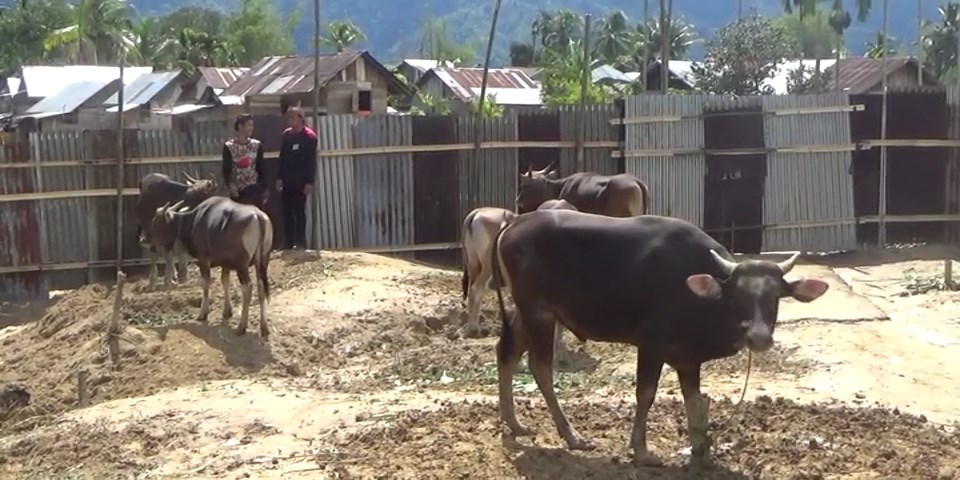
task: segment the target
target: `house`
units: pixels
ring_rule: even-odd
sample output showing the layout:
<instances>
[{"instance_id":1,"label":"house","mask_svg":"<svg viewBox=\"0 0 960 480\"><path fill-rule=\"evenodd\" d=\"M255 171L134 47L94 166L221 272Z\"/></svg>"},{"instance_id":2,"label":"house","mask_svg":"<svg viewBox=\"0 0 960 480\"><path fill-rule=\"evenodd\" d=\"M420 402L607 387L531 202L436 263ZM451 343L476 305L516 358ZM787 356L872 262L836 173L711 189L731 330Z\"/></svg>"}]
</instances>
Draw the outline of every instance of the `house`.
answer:
<instances>
[{"instance_id":1,"label":"house","mask_svg":"<svg viewBox=\"0 0 960 480\"><path fill-rule=\"evenodd\" d=\"M174 107L185 100L192 101L193 98L184 99L184 92L193 89L196 83L196 76L189 76L181 70L174 71L155 72L142 75L124 87L123 94L124 125L128 128L154 129L171 127L171 120L169 115L157 115L158 110ZM116 114L119 110L119 91L108 98L102 105L107 113ZM192 91L188 97L193 97ZM104 124L99 128L106 128Z\"/></svg>"},{"instance_id":2,"label":"house","mask_svg":"<svg viewBox=\"0 0 960 480\"><path fill-rule=\"evenodd\" d=\"M422 93L432 98L449 100L453 113L464 114L470 112L470 105L479 98L482 86L483 68L436 68L426 73L417 84L417 89ZM487 89L485 94L497 104L507 107L526 109L542 107L541 90L540 85L525 72L516 67L488 69ZM423 104L424 99L420 98L417 102Z\"/></svg>"},{"instance_id":3,"label":"house","mask_svg":"<svg viewBox=\"0 0 960 480\"><path fill-rule=\"evenodd\" d=\"M422 76L432 69L440 67L445 68L452 68L455 66L453 62L427 59L404 59L396 68L397 72L401 75L412 85L417 84Z\"/></svg>"},{"instance_id":4,"label":"house","mask_svg":"<svg viewBox=\"0 0 960 480\"><path fill-rule=\"evenodd\" d=\"M84 80L70 84L53 95L47 96L28 108L25 112L14 117L14 121L18 127L33 131L78 130L89 129L108 121L111 117L115 119L115 115L108 115L102 108L103 102L120 89L120 80L116 78L111 80Z\"/></svg>"},{"instance_id":5,"label":"house","mask_svg":"<svg viewBox=\"0 0 960 480\"><path fill-rule=\"evenodd\" d=\"M346 114L386 114L389 95L408 97L412 94L404 83L366 51L357 51L321 55L317 66L319 73L318 83L320 90L319 115ZM289 106L300 105L309 115L312 110L314 85L314 60L312 56L273 56L264 58L222 93L221 97L244 97L246 110L252 114L273 114L285 112Z\"/></svg>"},{"instance_id":6,"label":"house","mask_svg":"<svg viewBox=\"0 0 960 480\"><path fill-rule=\"evenodd\" d=\"M207 89L211 89L212 93L218 97L222 95L224 91L232 85L250 70L250 68L242 67L198 67L199 78L197 79L195 88L196 98L198 101L202 97Z\"/></svg>"},{"instance_id":7,"label":"house","mask_svg":"<svg viewBox=\"0 0 960 480\"><path fill-rule=\"evenodd\" d=\"M251 69L243 67L198 67L191 79L183 84L183 90L179 100L174 104L154 109L153 113L157 115L171 117L167 120L181 129L191 129L194 122L225 121L229 123L234 118L245 111L245 98L238 96L229 96L223 95L224 91Z\"/></svg>"},{"instance_id":8,"label":"house","mask_svg":"<svg viewBox=\"0 0 960 480\"><path fill-rule=\"evenodd\" d=\"M58 94L77 82L106 82L119 78L119 68L114 66L66 65L64 66L22 66L18 74L19 81L8 80L8 86L16 86L15 90L9 91L13 96L14 114L24 114L29 108L41 100ZM153 67L125 67L124 72L124 83L128 84L140 76L152 72Z\"/></svg>"},{"instance_id":9,"label":"house","mask_svg":"<svg viewBox=\"0 0 960 480\"><path fill-rule=\"evenodd\" d=\"M695 87L695 82L692 74L694 62L690 61L669 60L668 64L669 74L669 78L668 82L669 88L679 90L693 90ZM660 84L661 76L661 62L657 60L648 65L646 72L646 92L657 92L661 90ZM627 77L635 81L639 79L641 73L637 72L628 72Z\"/></svg>"},{"instance_id":10,"label":"house","mask_svg":"<svg viewBox=\"0 0 960 480\"><path fill-rule=\"evenodd\" d=\"M875 93L882 94L884 60L878 59L855 57L841 58L839 64L827 70L831 75L831 79L836 78L832 75L839 75L840 89L854 95ZM921 86L918 77L919 63L915 58L903 57L887 58L887 87L902 87ZM935 86L939 85L934 76L926 71L922 71L922 86Z\"/></svg>"}]
</instances>

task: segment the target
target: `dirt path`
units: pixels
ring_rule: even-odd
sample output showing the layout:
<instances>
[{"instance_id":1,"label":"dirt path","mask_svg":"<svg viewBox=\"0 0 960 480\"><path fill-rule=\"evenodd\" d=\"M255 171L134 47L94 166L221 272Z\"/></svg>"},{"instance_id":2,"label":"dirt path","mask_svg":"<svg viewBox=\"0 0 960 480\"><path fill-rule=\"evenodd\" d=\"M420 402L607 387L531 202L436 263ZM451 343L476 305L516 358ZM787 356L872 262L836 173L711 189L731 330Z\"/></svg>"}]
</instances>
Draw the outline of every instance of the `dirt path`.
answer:
<instances>
[{"instance_id":1,"label":"dirt path","mask_svg":"<svg viewBox=\"0 0 960 480\"><path fill-rule=\"evenodd\" d=\"M685 419L674 375L665 375L650 432L651 443L672 467L636 473L629 465L628 438L633 406L634 353L623 346L589 343L555 377L564 407L580 431L599 441L598 451L575 453L563 449L528 371L519 372L515 386L521 401L520 415L540 432L535 438L508 441L496 419L494 342L499 329L490 298L482 319L483 338L463 340L457 334L464 317L459 299L459 272L437 270L393 259L357 254L325 254L321 261L281 261L271 275L278 288L270 309L275 336L266 346L253 335L237 338L227 326L200 326L191 320L199 301L196 285L171 292L145 292L138 283L124 310L129 325L120 370L104 362L99 331L109 309L109 291L99 286L68 294L39 321L0 331L0 344L26 356L0 358L0 382L29 382L35 396L33 409L0 425L0 476L54 475L67 472L124 477L134 472L174 477L258 477L338 475L342 478L520 478L681 478ZM784 301L775 351L756 356L747 398L750 403L738 410L720 397L739 397L744 376L745 356L714 362L705 367L704 389L718 400L711 413L718 423L737 414L737 419L716 432L720 463L733 470L717 470L707 478L737 478L738 472L765 478L794 478L798 469L832 478L955 478L960 476L960 435L936 427L960 419L960 375L951 368L960 340L960 294L936 291L900 297L902 290L922 290L936 274L936 262L913 262L854 269L801 264L794 275L822 278L832 284L829 293L812 304ZM71 410L75 393L69 373L82 364L94 369L93 407ZM870 407L875 403L899 409L895 412ZM212 319L220 314L216 291Z\"/></svg>"}]
</instances>

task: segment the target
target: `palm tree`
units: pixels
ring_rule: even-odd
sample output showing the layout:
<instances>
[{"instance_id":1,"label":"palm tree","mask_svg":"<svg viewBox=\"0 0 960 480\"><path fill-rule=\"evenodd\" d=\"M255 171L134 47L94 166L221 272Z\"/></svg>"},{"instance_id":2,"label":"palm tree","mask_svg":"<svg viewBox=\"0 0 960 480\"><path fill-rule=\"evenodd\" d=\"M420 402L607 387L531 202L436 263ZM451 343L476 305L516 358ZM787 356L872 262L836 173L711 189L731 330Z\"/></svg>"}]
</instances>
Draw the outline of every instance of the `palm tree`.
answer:
<instances>
[{"instance_id":1,"label":"palm tree","mask_svg":"<svg viewBox=\"0 0 960 480\"><path fill-rule=\"evenodd\" d=\"M594 42L594 51L596 55L607 63L615 65L625 63L632 51L636 34L630 27L628 18L623 11L618 10L611 13L608 17L601 21Z\"/></svg>"},{"instance_id":2,"label":"palm tree","mask_svg":"<svg viewBox=\"0 0 960 480\"><path fill-rule=\"evenodd\" d=\"M843 35L851 22L849 13L845 8L843 0L832 0L832 5L828 22L837 37L836 60L839 64ZM817 15L819 11L819 4L830 2L831 0L781 0L784 11L791 14L795 8L801 20L809 15ZM856 0L857 19L861 22L866 20L872 7L872 0ZM821 58L817 50L815 69L816 75L821 71ZM839 75L836 75L836 88L840 89ZM818 30L817 36L822 35Z\"/></svg>"},{"instance_id":3,"label":"palm tree","mask_svg":"<svg viewBox=\"0 0 960 480\"><path fill-rule=\"evenodd\" d=\"M77 3L69 5L71 24L66 27L51 32L44 41L44 51L49 56L54 52L66 50L71 53L77 63L86 63L115 62L122 52L132 49L135 42L131 33L132 27L131 17L132 9L127 0L81 0Z\"/></svg>"},{"instance_id":4,"label":"palm tree","mask_svg":"<svg viewBox=\"0 0 960 480\"><path fill-rule=\"evenodd\" d=\"M174 47L176 51L177 63L179 67L190 74L198 67L229 66L237 66L237 57L235 52L228 47L227 43L205 32L199 32L186 27L178 34Z\"/></svg>"},{"instance_id":5,"label":"palm tree","mask_svg":"<svg viewBox=\"0 0 960 480\"><path fill-rule=\"evenodd\" d=\"M884 35L883 32L877 32L873 41L866 44L866 48L865 56L869 58L878 59L882 58L884 54L885 49L888 56L897 54L895 45L896 39L888 35Z\"/></svg>"},{"instance_id":6,"label":"palm tree","mask_svg":"<svg viewBox=\"0 0 960 480\"><path fill-rule=\"evenodd\" d=\"M957 53L958 35L960 35L960 4L952 2L937 8L940 18L937 23L927 21L924 26L923 43L925 67L939 79L943 80L946 74L954 69L957 64Z\"/></svg>"},{"instance_id":7,"label":"palm tree","mask_svg":"<svg viewBox=\"0 0 960 480\"><path fill-rule=\"evenodd\" d=\"M322 43L334 47L337 53L341 53L359 41L366 39L364 32L357 26L349 21L334 21L329 24L327 28L328 35L321 39Z\"/></svg>"},{"instance_id":8,"label":"palm tree","mask_svg":"<svg viewBox=\"0 0 960 480\"><path fill-rule=\"evenodd\" d=\"M651 19L646 22L638 23L635 28L635 38L629 60L624 67L630 69L642 70L653 61L660 57L661 43L663 37L659 20ZM681 18L675 18L670 23L670 31L668 35L668 58L676 60L687 58L689 50L699 39L694 27ZM650 57L644 58L645 53Z\"/></svg>"},{"instance_id":9,"label":"palm tree","mask_svg":"<svg viewBox=\"0 0 960 480\"><path fill-rule=\"evenodd\" d=\"M134 47L130 53L134 61L143 65L148 65L158 69L168 69L177 53L177 42L175 38L163 29L161 21L155 17L143 17L133 24Z\"/></svg>"},{"instance_id":10,"label":"palm tree","mask_svg":"<svg viewBox=\"0 0 960 480\"><path fill-rule=\"evenodd\" d=\"M537 44L540 48L539 55L544 50L556 50L565 51L571 43L582 38L584 26L582 17L569 10L559 10L554 12L542 11L532 25L532 32Z\"/></svg>"}]
</instances>

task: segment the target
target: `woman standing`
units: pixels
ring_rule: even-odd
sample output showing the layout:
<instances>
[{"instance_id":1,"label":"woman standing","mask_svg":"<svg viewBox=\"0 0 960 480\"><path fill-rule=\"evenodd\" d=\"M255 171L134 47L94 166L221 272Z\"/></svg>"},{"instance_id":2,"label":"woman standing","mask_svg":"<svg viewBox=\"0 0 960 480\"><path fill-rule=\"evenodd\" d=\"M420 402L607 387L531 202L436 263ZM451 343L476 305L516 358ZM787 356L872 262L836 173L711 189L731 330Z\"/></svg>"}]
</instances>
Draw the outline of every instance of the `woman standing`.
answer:
<instances>
[{"instance_id":1,"label":"woman standing","mask_svg":"<svg viewBox=\"0 0 960 480\"><path fill-rule=\"evenodd\" d=\"M252 137L254 126L253 117L248 114L241 114L236 119L234 125L235 137L226 141L223 148L223 177L232 199L241 203L260 206L266 204L268 197L267 179L264 164L263 147L260 141Z\"/></svg>"}]
</instances>

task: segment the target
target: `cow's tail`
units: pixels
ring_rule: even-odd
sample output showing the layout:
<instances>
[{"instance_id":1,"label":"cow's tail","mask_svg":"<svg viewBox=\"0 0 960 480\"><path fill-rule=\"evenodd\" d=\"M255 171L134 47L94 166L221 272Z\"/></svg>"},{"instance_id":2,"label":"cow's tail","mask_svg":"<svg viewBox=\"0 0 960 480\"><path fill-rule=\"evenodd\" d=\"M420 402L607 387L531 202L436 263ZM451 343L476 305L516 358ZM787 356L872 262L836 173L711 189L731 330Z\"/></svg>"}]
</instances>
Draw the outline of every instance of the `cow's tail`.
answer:
<instances>
[{"instance_id":1,"label":"cow's tail","mask_svg":"<svg viewBox=\"0 0 960 480\"><path fill-rule=\"evenodd\" d=\"M268 266L270 258L270 252L272 248L273 232L268 219L264 213L258 211L257 220L260 231L260 239L255 258L255 264L257 279L261 284L264 294L264 299L269 299L270 293L268 274Z\"/></svg>"},{"instance_id":2,"label":"cow's tail","mask_svg":"<svg viewBox=\"0 0 960 480\"><path fill-rule=\"evenodd\" d=\"M650 204L650 198L648 186L641 180L638 179L637 184L641 191L641 193L643 204L642 214L644 215L649 214L651 205Z\"/></svg>"},{"instance_id":3,"label":"cow's tail","mask_svg":"<svg viewBox=\"0 0 960 480\"><path fill-rule=\"evenodd\" d=\"M468 240L470 237L472 224L478 211L477 210L473 210L466 216L462 227L461 238L461 247L463 259L463 273L461 281L462 291L462 300L466 300L468 293L470 280L469 277L469 261Z\"/></svg>"},{"instance_id":4,"label":"cow's tail","mask_svg":"<svg viewBox=\"0 0 960 480\"><path fill-rule=\"evenodd\" d=\"M513 329L507 315L502 294L503 278L500 259L500 240L503 234L510 224L505 218L501 223L497 233L494 237L491 252L492 271L493 285L496 292L501 319L501 330L500 341L497 346L501 358L505 358L509 353L513 351Z\"/></svg>"}]
</instances>

